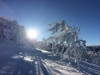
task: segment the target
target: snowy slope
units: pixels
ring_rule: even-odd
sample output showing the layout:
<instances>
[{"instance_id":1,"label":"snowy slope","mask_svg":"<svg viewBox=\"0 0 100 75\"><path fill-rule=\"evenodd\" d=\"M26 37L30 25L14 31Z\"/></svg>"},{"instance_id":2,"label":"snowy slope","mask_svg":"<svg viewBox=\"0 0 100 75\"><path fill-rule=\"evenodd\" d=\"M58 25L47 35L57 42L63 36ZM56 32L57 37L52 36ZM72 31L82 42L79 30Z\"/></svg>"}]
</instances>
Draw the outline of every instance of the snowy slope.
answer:
<instances>
[{"instance_id":1,"label":"snowy slope","mask_svg":"<svg viewBox=\"0 0 100 75\"><path fill-rule=\"evenodd\" d=\"M83 74L79 72L75 69L71 67L66 63L64 62L59 60L60 58L60 57L47 51L41 50L37 49L39 50L30 49L22 47L19 47L14 44L14 43L7 41L3 42L0 42L0 52L1 50L0 55L0 75L83 75Z\"/></svg>"},{"instance_id":2,"label":"snowy slope","mask_svg":"<svg viewBox=\"0 0 100 75\"><path fill-rule=\"evenodd\" d=\"M48 71L50 75L83 75L83 73L78 72L79 71L73 68L71 66L70 67L69 64L60 60L60 57L58 55L55 54L53 54L49 52L44 50L40 50L40 51L42 51L42 53L38 55L40 58L43 64L45 66ZM38 49L39 50L39 49Z\"/></svg>"}]
</instances>

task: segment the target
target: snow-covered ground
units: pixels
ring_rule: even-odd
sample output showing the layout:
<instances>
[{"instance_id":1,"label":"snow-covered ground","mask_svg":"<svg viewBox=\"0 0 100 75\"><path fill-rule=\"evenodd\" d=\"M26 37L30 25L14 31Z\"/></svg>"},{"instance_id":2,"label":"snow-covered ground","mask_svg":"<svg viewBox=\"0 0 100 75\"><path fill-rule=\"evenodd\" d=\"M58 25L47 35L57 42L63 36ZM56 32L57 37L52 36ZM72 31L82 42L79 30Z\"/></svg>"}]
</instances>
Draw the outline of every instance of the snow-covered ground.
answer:
<instances>
[{"instance_id":1,"label":"snow-covered ground","mask_svg":"<svg viewBox=\"0 0 100 75\"><path fill-rule=\"evenodd\" d=\"M68 63L61 61L59 56L55 54L53 54L47 51L43 50L40 51L42 51L41 55L38 55L41 59L42 62L48 71L50 75L82 75L82 73L78 72L79 71L75 69L70 66L69 65Z\"/></svg>"},{"instance_id":2,"label":"snow-covered ground","mask_svg":"<svg viewBox=\"0 0 100 75\"><path fill-rule=\"evenodd\" d=\"M0 75L85 75L74 68L70 66L69 65L69 64L63 61L61 61L59 56L55 54L53 54L47 51L38 49L39 50L36 50L29 48L22 47L16 46L17 45L12 42L7 41L3 41L1 42L0 43Z\"/></svg>"},{"instance_id":3,"label":"snow-covered ground","mask_svg":"<svg viewBox=\"0 0 100 75\"><path fill-rule=\"evenodd\" d=\"M61 61L59 56L55 54L53 54L50 52L44 50L40 50L40 49L35 50L31 48L22 47L18 46L12 42L6 41L0 41L0 75L13 75L11 74L16 75L100 75L99 69L100 71L100 66L90 63L82 61L80 61L81 71L82 72L78 72L78 70L77 70L71 66L66 62L65 61Z\"/></svg>"}]
</instances>

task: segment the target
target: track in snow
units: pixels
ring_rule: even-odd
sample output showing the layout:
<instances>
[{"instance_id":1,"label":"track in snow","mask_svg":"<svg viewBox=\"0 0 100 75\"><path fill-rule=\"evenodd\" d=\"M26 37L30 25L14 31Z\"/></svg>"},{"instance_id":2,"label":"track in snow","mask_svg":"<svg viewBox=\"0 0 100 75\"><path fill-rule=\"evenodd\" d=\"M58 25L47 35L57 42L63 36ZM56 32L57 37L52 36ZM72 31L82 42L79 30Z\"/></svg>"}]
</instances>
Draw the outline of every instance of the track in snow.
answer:
<instances>
[{"instance_id":1,"label":"track in snow","mask_svg":"<svg viewBox=\"0 0 100 75\"><path fill-rule=\"evenodd\" d=\"M38 53L34 55L35 56L31 56L31 60L33 61L28 61L24 60L24 57L26 57L24 54L23 57L19 57L21 56L19 54L11 53L9 54L14 56L9 56L9 60L8 60L4 62L3 61L4 65L0 68L0 75L49 75L49 73L47 69L42 61L42 60L37 54L40 54Z\"/></svg>"}]
</instances>

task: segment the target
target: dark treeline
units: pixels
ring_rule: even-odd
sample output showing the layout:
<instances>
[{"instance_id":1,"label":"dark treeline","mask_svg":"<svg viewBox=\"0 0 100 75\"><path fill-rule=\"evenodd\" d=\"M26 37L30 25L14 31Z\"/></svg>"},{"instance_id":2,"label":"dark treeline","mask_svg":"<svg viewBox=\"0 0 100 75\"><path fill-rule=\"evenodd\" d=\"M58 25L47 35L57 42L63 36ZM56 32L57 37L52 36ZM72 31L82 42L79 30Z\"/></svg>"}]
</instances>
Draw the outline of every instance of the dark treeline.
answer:
<instances>
[{"instance_id":1,"label":"dark treeline","mask_svg":"<svg viewBox=\"0 0 100 75\"><path fill-rule=\"evenodd\" d=\"M100 51L100 46L87 46L88 50L95 51L96 52Z\"/></svg>"}]
</instances>

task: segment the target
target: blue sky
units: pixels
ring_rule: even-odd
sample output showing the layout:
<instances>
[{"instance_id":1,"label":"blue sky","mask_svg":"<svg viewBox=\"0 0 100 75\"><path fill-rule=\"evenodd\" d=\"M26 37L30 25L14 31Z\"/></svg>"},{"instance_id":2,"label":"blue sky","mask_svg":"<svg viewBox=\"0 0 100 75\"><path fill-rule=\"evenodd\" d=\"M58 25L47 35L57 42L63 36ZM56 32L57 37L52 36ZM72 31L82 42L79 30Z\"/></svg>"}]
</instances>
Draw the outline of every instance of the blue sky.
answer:
<instances>
[{"instance_id":1,"label":"blue sky","mask_svg":"<svg viewBox=\"0 0 100 75\"><path fill-rule=\"evenodd\" d=\"M49 28L47 24L48 24L62 20L65 20L67 24L68 24L73 27L76 26L80 26L81 24L81 29L79 35L79 37L87 41L86 45L100 45L100 38L99 40L100 34L100 4L100 0L0 0L0 16L6 16L12 20L17 20L20 25L24 25L27 30L33 28L38 31L38 39L40 40L44 37L49 37L50 34L48 33L43 33Z\"/></svg>"}]
</instances>

